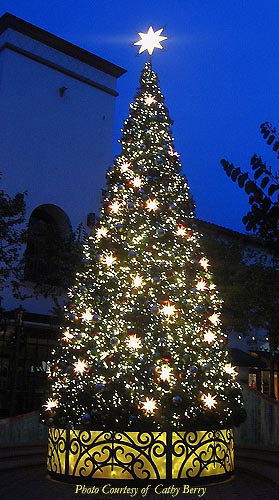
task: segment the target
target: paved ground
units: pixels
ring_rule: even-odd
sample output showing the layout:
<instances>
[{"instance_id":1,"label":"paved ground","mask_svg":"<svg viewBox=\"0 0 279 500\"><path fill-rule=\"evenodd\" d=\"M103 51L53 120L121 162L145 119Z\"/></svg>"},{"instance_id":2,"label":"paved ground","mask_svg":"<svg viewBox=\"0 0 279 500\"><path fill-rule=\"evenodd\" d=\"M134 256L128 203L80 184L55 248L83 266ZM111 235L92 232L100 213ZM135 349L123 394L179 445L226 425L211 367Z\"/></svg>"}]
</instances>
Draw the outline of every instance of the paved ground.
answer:
<instances>
[{"instance_id":1,"label":"paved ground","mask_svg":"<svg viewBox=\"0 0 279 500\"><path fill-rule=\"evenodd\" d=\"M44 466L33 466L13 470L4 471L0 473L0 500L76 500L80 499L111 500L125 500L131 498L151 500L170 500L174 498L177 500L196 500L201 497L207 500L274 500L279 499L279 486L273 482L256 473L250 472L240 467L237 468L233 479L225 483L207 486L206 491L202 490L196 490L196 492L190 492L187 486L179 486L179 491L173 489L173 492L163 492L161 487L157 487L157 492L149 492L145 498L140 490L134 498L127 494L122 494L110 493L108 483L104 492L100 491L90 492L76 493L76 486L53 481L48 478Z\"/></svg>"}]
</instances>

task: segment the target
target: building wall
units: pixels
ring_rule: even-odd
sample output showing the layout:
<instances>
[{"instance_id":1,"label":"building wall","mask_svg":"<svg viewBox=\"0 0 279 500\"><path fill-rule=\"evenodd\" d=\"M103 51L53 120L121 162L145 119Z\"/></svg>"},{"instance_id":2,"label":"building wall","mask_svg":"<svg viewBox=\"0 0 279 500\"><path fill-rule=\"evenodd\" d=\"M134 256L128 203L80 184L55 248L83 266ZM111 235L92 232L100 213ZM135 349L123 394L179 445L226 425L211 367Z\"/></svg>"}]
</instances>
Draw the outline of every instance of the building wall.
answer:
<instances>
[{"instance_id":1,"label":"building wall","mask_svg":"<svg viewBox=\"0 0 279 500\"><path fill-rule=\"evenodd\" d=\"M56 48L54 44L44 43L32 36L7 27L0 35L0 170L3 174L1 182L3 189L11 195L17 192L27 191L27 221L35 208L42 204L52 204L58 206L67 214L74 231L81 222L86 225L87 214L93 212L98 213L101 196L101 189L105 187L105 173L112 161L112 145L117 76L125 71L118 67L118 75L100 69ZM46 304L36 302L32 305L25 302L23 307L36 312L46 312ZM9 309L17 306L7 293L4 308ZM47 41L52 39L53 35L45 36Z\"/></svg>"}]
</instances>

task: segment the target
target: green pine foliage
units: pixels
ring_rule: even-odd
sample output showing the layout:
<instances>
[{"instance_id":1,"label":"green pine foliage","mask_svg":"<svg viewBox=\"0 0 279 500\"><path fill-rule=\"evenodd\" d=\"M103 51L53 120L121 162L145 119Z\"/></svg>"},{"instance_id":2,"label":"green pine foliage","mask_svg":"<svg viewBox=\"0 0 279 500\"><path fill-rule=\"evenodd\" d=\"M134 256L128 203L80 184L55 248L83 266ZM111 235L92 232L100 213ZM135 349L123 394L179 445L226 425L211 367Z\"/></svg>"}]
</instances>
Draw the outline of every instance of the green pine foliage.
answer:
<instances>
[{"instance_id":1,"label":"green pine foliage","mask_svg":"<svg viewBox=\"0 0 279 500\"><path fill-rule=\"evenodd\" d=\"M60 343L54 354L54 361L50 376L51 392L44 408L44 417L49 425L74 428L150 430L172 427L183 429L214 428L240 423L244 415L240 387L228 362L225 337L220 324L221 302L212 279L209 264L200 246L198 232L194 225L194 206L186 180L180 173L181 165L175 149L171 132L171 121L158 85L158 79L149 62L143 68L139 88L123 128L121 141L122 149L107 174L107 194L101 210L99 223L84 250L84 270L77 275L75 285L69 292L70 302L66 312L66 325L61 334Z\"/></svg>"}]
</instances>

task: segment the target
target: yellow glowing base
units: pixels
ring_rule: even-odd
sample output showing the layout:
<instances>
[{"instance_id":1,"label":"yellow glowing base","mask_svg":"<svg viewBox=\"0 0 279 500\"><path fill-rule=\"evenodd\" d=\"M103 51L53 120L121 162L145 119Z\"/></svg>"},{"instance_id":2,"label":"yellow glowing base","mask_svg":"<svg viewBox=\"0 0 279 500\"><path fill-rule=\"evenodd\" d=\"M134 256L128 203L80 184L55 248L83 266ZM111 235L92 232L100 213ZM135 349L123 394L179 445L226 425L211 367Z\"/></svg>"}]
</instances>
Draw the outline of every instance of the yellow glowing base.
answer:
<instances>
[{"instance_id":1,"label":"yellow glowing base","mask_svg":"<svg viewBox=\"0 0 279 500\"><path fill-rule=\"evenodd\" d=\"M232 474L234 467L234 444L233 433L231 429L204 431L180 432L176 431L152 432L130 432L69 430L50 428L49 433L47 468L52 477L65 481L78 482L82 481L93 484L97 482L111 480L133 481L138 480L184 482L198 482L222 478Z\"/></svg>"}]
</instances>

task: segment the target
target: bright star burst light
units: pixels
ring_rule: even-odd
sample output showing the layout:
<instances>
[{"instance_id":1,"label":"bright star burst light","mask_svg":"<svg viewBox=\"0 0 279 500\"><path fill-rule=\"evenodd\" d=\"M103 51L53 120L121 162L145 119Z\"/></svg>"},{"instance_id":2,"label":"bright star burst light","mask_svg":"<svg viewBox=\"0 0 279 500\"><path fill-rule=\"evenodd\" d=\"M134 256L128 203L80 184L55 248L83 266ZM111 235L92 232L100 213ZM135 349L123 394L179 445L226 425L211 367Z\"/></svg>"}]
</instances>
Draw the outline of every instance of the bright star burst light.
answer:
<instances>
[{"instance_id":1,"label":"bright star burst light","mask_svg":"<svg viewBox=\"0 0 279 500\"><path fill-rule=\"evenodd\" d=\"M155 199L149 199L148 201L147 199L146 206L147 210L151 212L151 211L155 211L157 210L159 206L159 202Z\"/></svg>"},{"instance_id":2,"label":"bright star burst light","mask_svg":"<svg viewBox=\"0 0 279 500\"><path fill-rule=\"evenodd\" d=\"M152 106L150 105L155 104L156 100L154 96L150 95L146 96L144 99L144 103L148 106Z\"/></svg>"},{"instance_id":3,"label":"bright star burst light","mask_svg":"<svg viewBox=\"0 0 279 500\"><path fill-rule=\"evenodd\" d=\"M132 182L132 185L137 188L140 188L142 185L142 179L139 177L135 177Z\"/></svg>"},{"instance_id":4,"label":"bright star burst light","mask_svg":"<svg viewBox=\"0 0 279 500\"><path fill-rule=\"evenodd\" d=\"M177 236L181 236L184 237L186 235L187 231L186 227L182 226L184 225L179 225L179 226L176 232Z\"/></svg>"},{"instance_id":5,"label":"bright star burst light","mask_svg":"<svg viewBox=\"0 0 279 500\"><path fill-rule=\"evenodd\" d=\"M237 370L236 372L236 367L233 367L230 362L229 364L226 364L224 368L224 372L227 373L227 374L232 376L232 378L235 378L238 374Z\"/></svg>"},{"instance_id":6,"label":"bright star burst light","mask_svg":"<svg viewBox=\"0 0 279 500\"><path fill-rule=\"evenodd\" d=\"M176 313L176 309L174 305L173 305L168 302L167 304L162 307L162 312L165 316L170 317Z\"/></svg>"},{"instance_id":7,"label":"bright star burst light","mask_svg":"<svg viewBox=\"0 0 279 500\"><path fill-rule=\"evenodd\" d=\"M113 213L118 213L118 212L120 208L120 204L117 202L112 202L109 206L110 211Z\"/></svg>"},{"instance_id":8,"label":"bright star burst light","mask_svg":"<svg viewBox=\"0 0 279 500\"><path fill-rule=\"evenodd\" d=\"M137 275L133 278L132 284L134 286L132 287L139 288L144 284L143 278L141 276Z\"/></svg>"},{"instance_id":9,"label":"bright star burst light","mask_svg":"<svg viewBox=\"0 0 279 500\"><path fill-rule=\"evenodd\" d=\"M74 364L74 369L75 373L80 374L82 375L87 367L87 363L83 360L80 360L80 359L75 363Z\"/></svg>"},{"instance_id":10,"label":"bright star burst light","mask_svg":"<svg viewBox=\"0 0 279 500\"><path fill-rule=\"evenodd\" d=\"M216 338L216 334L210 331L207 331L204 335L204 341L210 344L214 342Z\"/></svg>"},{"instance_id":11,"label":"bright star burst light","mask_svg":"<svg viewBox=\"0 0 279 500\"><path fill-rule=\"evenodd\" d=\"M91 321L93 318L93 314L88 310L86 310L82 315L82 319L85 321Z\"/></svg>"},{"instance_id":12,"label":"bright star burst light","mask_svg":"<svg viewBox=\"0 0 279 500\"><path fill-rule=\"evenodd\" d=\"M169 381L171 376L172 370L168 365L164 365L161 367L160 378L161 380L165 381Z\"/></svg>"},{"instance_id":13,"label":"bright star burst light","mask_svg":"<svg viewBox=\"0 0 279 500\"><path fill-rule=\"evenodd\" d=\"M207 269L208 268L210 264L209 265L209 260L204 257L202 257L199 261L199 263L206 271Z\"/></svg>"},{"instance_id":14,"label":"bright star burst light","mask_svg":"<svg viewBox=\"0 0 279 500\"><path fill-rule=\"evenodd\" d=\"M216 326L220 323L219 313L214 313L208 318L211 323Z\"/></svg>"},{"instance_id":15,"label":"bright star burst light","mask_svg":"<svg viewBox=\"0 0 279 500\"><path fill-rule=\"evenodd\" d=\"M103 256L103 260L106 266L109 267L113 266L115 263L117 259L116 260L116 256L115 258L112 253L108 255L107 254L104 258Z\"/></svg>"},{"instance_id":16,"label":"bright star burst light","mask_svg":"<svg viewBox=\"0 0 279 500\"><path fill-rule=\"evenodd\" d=\"M53 409L58 407L58 400L55 400L51 398L49 398L46 402L44 406L46 409L46 411L52 411Z\"/></svg>"},{"instance_id":17,"label":"bright star burst light","mask_svg":"<svg viewBox=\"0 0 279 500\"><path fill-rule=\"evenodd\" d=\"M152 27L153 26L150 26L147 33L138 33L141 38L142 39L138 41L133 44L136 45L140 46L139 53L139 54L147 50L148 54L152 55L155 48L162 49L164 49L163 48L160 42L161 42L167 39L167 37L161 35L163 28L160 29L155 32L154 31Z\"/></svg>"},{"instance_id":18,"label":"bright star burst light","mask_svg":"<svg viewBox=\"0 0 279 500\"><path fill-rule=\"evenodd\" d=\"M145 401L141 403L143 411L147 414L149 413L152 414L158 409L157 403L153 398L149 399L148 396Z\"/></svg>"},{"instance_id":19,"label":"bright star burst light","mask_svg":"<svg viewBox=\"0 0 279 500\"><path fill-rule=\"evenodd\" d=\"M66 329L63 333L62 341L63 340L67 342L68 342L75 336L68 330L70 329Z\"/></svg>"},{"instance_id":20,"label":"bright star burst light","mask_svg":"<svg viewBox=\"0 0 279 500\"><path fill-rule=\"evenodd\" d=\"M126 341L129 348L136 349L138 349L142 347L141 338L136 336L137 335L130 335L127 339L127 341Z\"/></svg>"},{"instance_id":21,"label":"bright star burst light","mask_svg":"<svg viewBox=\"0 0 279 500\"><path fill-rule=\"evenodd\" d=\"M203 394L201 398L204 404L204 406L208 408L209 409L215 408L217 404L216 400L216 396L212 396L212 395L208 393L207 395Z\"/></svg>"},{"instance_id":22,"label":"bright star burst light","mask_svg":"<svg viewBox=\"0 0 279 500\"><path fill-rule=\"evenodd\" d=\"M199 291L203 291L205 290L207 285L205 281L204 280L200 280L196 285L196 289Z\"/></svg>"},{"instance_id":23,"label":"bright star burst light","mask_svg":"<svg viewBox=\"0 0 279 500\"><path fill-rule=\"evenodd\" d=\"M107 237L108 233L107 227L106 229L105 227L101 226L101 227L97 229L96 233L96 237L99 238L103 237Z\"/></svg>"},{"instance_id":24,"label":"bright star burst light","mask_svg":"<svg viewBox=\"0 0 279 500\"><path fill-rule=\"evenodd\" d=\"M122 164L120 168L121 172L124 173L128 171L131 165L129 162L126 162L122 163Z\"/></svg>"}]
</instances>

